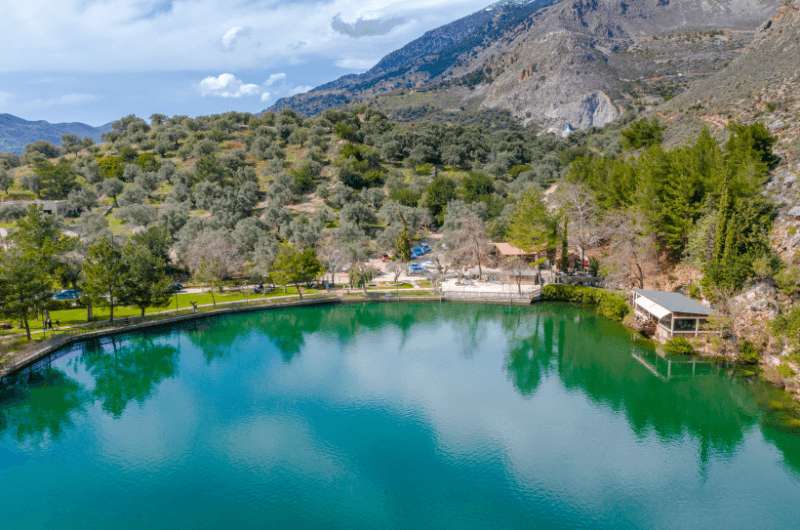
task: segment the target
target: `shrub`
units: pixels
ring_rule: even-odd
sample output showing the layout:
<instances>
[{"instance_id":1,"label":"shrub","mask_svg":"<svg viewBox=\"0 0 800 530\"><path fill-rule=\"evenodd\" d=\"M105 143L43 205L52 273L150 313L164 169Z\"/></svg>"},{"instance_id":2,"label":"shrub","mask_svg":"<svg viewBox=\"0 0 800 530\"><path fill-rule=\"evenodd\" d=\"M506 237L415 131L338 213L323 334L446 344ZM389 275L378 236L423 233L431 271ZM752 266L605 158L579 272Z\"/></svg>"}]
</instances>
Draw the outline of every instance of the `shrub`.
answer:
<instances>
[{"instance_id":1,"label":"shrub","mask_svg":"<svg viewBox=\"0 0 800 530\"><path fill-rule=\"evenodd\" d=\"M429 163L423 163L415 166L414 170L417 175L424 176L429 176L433 174L434 170L434 166Z\"/></svg>"},{"instance_id":2,"label":"shrub","mask_svg":"<svg viewBox=\"0 0 800 530\"><path fill-rule=\"evenodd\" d=\"M604 290L595 288L560 284L552 284L544 287L542 291L542 299L549 301L562 301L596 306L599 314L607 318L617 321L622 321L631 309L622 295Z\"/></svg>"},{"instance_id":3,"label":"shrub","mask_svg":"<svg viewBox=\"0 0 800 530\"><path fill-rule=\"evenodd\" d=\"M795 372L786 362L782 362L777 368L779 375L784 379L789 379L795 376Z\"/></svg>"},{"instance_id":4,"label":"shrub","mask_svg":"<svg viewBox=\"0 0 800 530\"><path fill-rule=\"evenodd\" d=\"M681 356L690 356L696 353L693 346L686 338L680 337L676 337L667 341L664 347L665 351L668 355Z\"/></svg>"},{"instance_id":5,"label":"shrub","mask_svg":"<svg viewBox=\"0 0 800 530\"><path fill-rule=\"evenodd\" d=\"M27 209L24 205L11 203L6 203L4 204L0 204L0 221L10 221L20 219L26 215Z\"/></svg>"},{"instance_id":6,"label":"shrub","mask_svg":"<svg viewBox=\"0 0 800 530\"><path fill-rule=\"evenodd\" d=\"M745 340L740 344L737 360L742 364L755 365L760 361L761 354L754 344L749 341Z\"/></svg>"}]
</instances>

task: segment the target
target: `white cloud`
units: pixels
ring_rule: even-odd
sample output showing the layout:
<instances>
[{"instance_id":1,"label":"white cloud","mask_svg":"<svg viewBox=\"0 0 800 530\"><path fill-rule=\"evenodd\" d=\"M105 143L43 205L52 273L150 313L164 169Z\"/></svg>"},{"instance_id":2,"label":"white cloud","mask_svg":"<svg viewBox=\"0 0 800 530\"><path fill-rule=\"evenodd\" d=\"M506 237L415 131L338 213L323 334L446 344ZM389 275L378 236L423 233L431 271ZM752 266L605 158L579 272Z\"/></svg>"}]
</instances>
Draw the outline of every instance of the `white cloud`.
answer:
<instances>
[{"instance_id":1,"label":"white cloud","mask_svg":"<svg viewBox=\"0 0 800 530\"><path fill-rule=\"evenodd\" d=\"M269 78L265 81L264 86L270 87L278 83L285 81L287 77L286 73L281 72L279 73L270 74Z\"/></svg>"},{"instance_id":2,"label":"white cloud","mask_svg":"<svg viewBox=\"0 0 800 530\"><path fill-rule=\"evenodd\" d=\"M224 73L217 76L211 76L204 78L199 84L200 93L205 97L237 98L260 95L262 91L258 85L250 83L244 83L231 73Z\"/></svg>"},{"instance_id":3,"label":"white cloud","mask_svg":"<svg viewBox=\"0 0 800 530\"><path fill-rule=\"evenodd\" d=\"M262 93L260 97L260 100L265 103L268 102L271 97L271 93L266 91Z\"/></svg>"},{"instance_id":4,"label":"white cloud","mask_svg":"<svg viewBox=\"0 0 800 530\"><path fill-rule=\"evenodd\" d=\"M249 29L241 26L233 26L224 33L221 39L221 43L224 50L231 51L235 48L238 41L249 33Z\"/></svg>"},{"instance_id":5,"label":"white cloud","mask_svg":"<svg viewBox=\"0 0 800 530\"><path fill-rule=\"evenodd\" d=\"M238 71L274 68L297 61L334 61L342 57L380 56L410 41L428 30L485 7L488 0L309 0L299 2L281 0L234 2L227 0L96 0L27 0L21 3L4 0L0 25L4 53L0 54L0 72L59 72ZM337 25L345 34L331 27L332 20L340 13L341 23ZM380 34L399 20L408 21L384 34ZM354 38L347 33L368 38Z\"/></svg>"}]
</instances>

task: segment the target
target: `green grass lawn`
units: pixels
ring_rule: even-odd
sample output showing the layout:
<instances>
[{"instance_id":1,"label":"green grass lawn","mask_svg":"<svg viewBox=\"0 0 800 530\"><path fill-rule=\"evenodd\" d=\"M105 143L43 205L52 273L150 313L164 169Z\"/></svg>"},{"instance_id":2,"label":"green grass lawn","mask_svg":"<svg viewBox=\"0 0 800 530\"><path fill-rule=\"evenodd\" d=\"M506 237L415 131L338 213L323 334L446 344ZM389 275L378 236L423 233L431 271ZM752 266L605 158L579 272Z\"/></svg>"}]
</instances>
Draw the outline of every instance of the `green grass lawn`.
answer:
<instances>
[{"instance_id":1,"label":"green grass lawn","mask_svg":"<svg viewBox=\"0 0 800 530\"><path fill-rule=\"evenodd\" d=\"M208 292L200 293L181 293L172 297L168 306L147 308L146 314L173 310L190 309L195 301L199 306L210 305L216 300L217 304L250 300L259 300L288 295L297 295L297 289L293 287L285 291L281 287L270 293L259 295L253 294L251 290L246 293L235 291L221 293L215 292L212 299L212 294ZM63 309L50 311L50 317L54 324L63 326L87 323L87 312L85 307L75 307L77 308ZM140 311L137 307L125 306L116 306L115 311L115 318L136 317L140 316ZM94 321L108 320L110 311L108 307L95 307L93 311ZM38 319L30 323L33 332L42 329L42 322ZM24 330L16 328L4 332L4 334L13 334L25 332ZM303 289L303 295L319 293L320 291L312 289Z\"/></svg>"}]
</instances>

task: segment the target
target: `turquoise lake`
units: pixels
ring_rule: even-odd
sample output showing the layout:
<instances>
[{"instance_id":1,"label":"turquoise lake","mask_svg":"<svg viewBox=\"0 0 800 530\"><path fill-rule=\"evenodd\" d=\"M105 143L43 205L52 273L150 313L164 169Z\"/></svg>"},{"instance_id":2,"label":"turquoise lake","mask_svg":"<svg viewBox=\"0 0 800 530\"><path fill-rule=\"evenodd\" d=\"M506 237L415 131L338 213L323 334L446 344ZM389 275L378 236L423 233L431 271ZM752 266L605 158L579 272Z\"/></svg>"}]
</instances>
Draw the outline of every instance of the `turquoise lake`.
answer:
<instances>
[{"instance_id":1,"label":"turquoise lake","mask_svg":"<svg viewBox=\"0 0 800 530\"><path fill-rule=\"evenodd\" d=\"M712 365L666 364L645 342L635 341L624 328L586 309L557 303L518 307L429 303L378 303L294 308L231 315L77 344L0 386L0 514L3 529L299 529L760 528L800 528L800 433L781 426L779 391Z\"/></svg>"}]
</instances>

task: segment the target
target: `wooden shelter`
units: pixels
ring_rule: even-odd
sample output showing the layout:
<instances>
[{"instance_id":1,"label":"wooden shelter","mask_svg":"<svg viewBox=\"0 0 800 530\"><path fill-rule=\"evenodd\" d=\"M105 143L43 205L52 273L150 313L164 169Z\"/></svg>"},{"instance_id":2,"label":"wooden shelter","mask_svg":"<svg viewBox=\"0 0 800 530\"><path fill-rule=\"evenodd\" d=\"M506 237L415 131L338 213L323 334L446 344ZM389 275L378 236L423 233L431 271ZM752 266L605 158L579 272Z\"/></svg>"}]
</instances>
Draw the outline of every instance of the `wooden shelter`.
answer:
<instances>
[{"instance_id":1,"label":"wooden shelter","mask_svg":"<svg viewBox=\"0 0 800 530\"><path fill-rule=\"evenodd\" d=\"M713 312L710 308L680 293L638 289L633 292L633 305L636 318L643 322L650 322L655 324L655 335L657 339L666 340L677 336L694 337L709 332L702 328Z\"/></svg>"}]
</instances>

